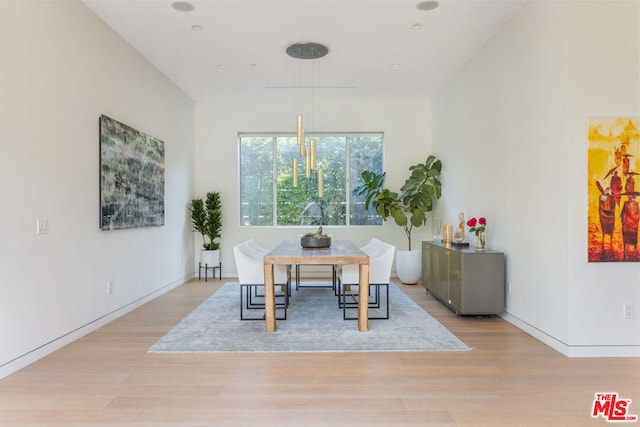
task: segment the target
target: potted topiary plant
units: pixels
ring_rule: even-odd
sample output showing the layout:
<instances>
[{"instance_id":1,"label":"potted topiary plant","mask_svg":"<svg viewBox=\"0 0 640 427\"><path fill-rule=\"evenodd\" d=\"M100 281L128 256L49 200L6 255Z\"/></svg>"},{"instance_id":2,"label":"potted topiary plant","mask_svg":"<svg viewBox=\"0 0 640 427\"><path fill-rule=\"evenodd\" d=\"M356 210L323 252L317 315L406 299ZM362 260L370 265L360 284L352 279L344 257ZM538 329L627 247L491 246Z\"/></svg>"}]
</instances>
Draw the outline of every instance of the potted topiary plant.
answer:
<instances>
[{"instance_id":1,"label":"potted topiary plant","mask_svg":"<svg viewBox=\"0 0 640 427\"><path fill-rule=\"evenodd\" d=\"M207 192L205 202L202 198L192 200L189 208L191 215L193 230L200 233L203 239L203 247L201 254L200 262L209 266L219 266L219 255L220 243L215 240L221 237L222 218L220 194L217 192Z\"/></svg>"},{"instance_id":2,"label":"potted topiary plant","mask_svg":"<svg viewBox=\"0 0 640 427\"><path fill-rule=\"evenodd\" d=\"M400 250L396 251L396 271L401 282L408 284L415 284L421 278L421 249L412 250L411 233L414 227L419 227L426 224L427 220L426 213L432 211L434 200L441 197L441 183L438 178L441 173L442 163L435 156L429 155L424 163L419 163L408 168L411 174L402 187L400 195L384 187L384 180L386 173L380 174L367 170L362 172L363 184L353 190L356 195L364 196L366 210L372 205L385 222L391 216L397 225L402 227L408 240L408 251Z\"/></svg>"}]
</instances>

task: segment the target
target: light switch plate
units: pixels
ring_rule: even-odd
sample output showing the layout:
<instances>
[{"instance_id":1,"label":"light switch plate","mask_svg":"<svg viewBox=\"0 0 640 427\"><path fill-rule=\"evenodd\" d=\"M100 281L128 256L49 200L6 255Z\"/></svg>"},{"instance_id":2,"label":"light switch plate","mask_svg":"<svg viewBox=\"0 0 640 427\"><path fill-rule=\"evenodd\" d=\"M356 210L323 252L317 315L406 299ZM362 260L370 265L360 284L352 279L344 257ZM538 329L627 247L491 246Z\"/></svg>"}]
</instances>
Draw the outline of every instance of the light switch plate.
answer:
<instances>
[{"instance_id":1,"label":"light switch plate","mask_svg":"<svg viewBox=\"0 0 640 427\"><path fill-rule=\"evenodd\" d=\"M47 234L49 231L49 227L48 220L44 219L37 219L36 230L37 234Z\"/></svg>"}]
</instances>

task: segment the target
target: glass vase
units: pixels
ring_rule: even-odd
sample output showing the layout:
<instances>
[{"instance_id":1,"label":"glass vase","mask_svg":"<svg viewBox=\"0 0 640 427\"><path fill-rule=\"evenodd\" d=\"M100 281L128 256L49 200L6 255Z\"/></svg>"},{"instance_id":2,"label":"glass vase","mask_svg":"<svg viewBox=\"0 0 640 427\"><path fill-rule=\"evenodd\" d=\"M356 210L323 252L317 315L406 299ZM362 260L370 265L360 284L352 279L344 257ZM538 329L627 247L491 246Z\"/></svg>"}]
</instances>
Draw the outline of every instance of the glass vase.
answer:
<instances>
[{"instance_id":1,"label":"glass vase","mask_svg":"<svg viewBox=\"0 0 640 427\"><path fill-rule=\"evenodd\" d=\"M476 242L475 249L479 251L482 251L486 249L486 236L484 232L478 232L476 235Z\"/></svg>"}]
</instances>

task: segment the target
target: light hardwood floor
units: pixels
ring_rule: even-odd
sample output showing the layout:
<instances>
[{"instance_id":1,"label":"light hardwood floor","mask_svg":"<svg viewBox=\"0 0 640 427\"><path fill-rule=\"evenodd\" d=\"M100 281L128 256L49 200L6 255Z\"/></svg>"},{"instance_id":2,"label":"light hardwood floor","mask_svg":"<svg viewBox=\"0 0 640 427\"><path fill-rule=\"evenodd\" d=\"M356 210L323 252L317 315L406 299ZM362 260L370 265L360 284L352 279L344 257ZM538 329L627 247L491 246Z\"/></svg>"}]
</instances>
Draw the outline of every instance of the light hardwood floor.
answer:
<instances>
[{"instance_id":1,"label":"light hardwood floor","mask_svg":"<svg viewBox=\"0 0 640 427\"><path fill-rule=\"evenodd\" d=\"M474 350L467 352L224 354L147 354L148 348L226 281L210 280L189 282L11 376L0 381L0 426L84 425L137 426L418 426L586 426L607 424L602 418L591 419L591 408L595 392L618 392L621 398L633 399L630 413L640 415L640 358L567 358L499 318L458 318L425 292L422 286L399 286L411 297Z\"/></svg>"}]
</instances>

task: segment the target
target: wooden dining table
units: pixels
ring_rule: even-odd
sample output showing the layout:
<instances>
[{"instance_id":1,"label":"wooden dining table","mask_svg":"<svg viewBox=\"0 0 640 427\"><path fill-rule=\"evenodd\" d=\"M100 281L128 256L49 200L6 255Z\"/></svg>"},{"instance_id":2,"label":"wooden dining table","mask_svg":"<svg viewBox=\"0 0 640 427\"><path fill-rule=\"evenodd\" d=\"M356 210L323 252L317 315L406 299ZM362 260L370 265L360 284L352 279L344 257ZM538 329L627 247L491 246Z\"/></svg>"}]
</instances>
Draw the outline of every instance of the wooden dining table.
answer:
<instances>
[{"instance_id":1,"label":"wooden dining table","mask_svg":"<svg viewBox=\"0 0 640 427\"><path fill-rule=\"evenodd\" d=\"M359 268L358 322L358 331L363 332L368 331L368 306L369 284L369 256L349 240L333 240L329 248L302 248L300 240L287 240L280 243L264 256L265 315L266 327L266 332L276 332L276 318L274 280L274 265L280 264L285 265L335 265L358 264Z\"/></svg>"}]
</instances>

